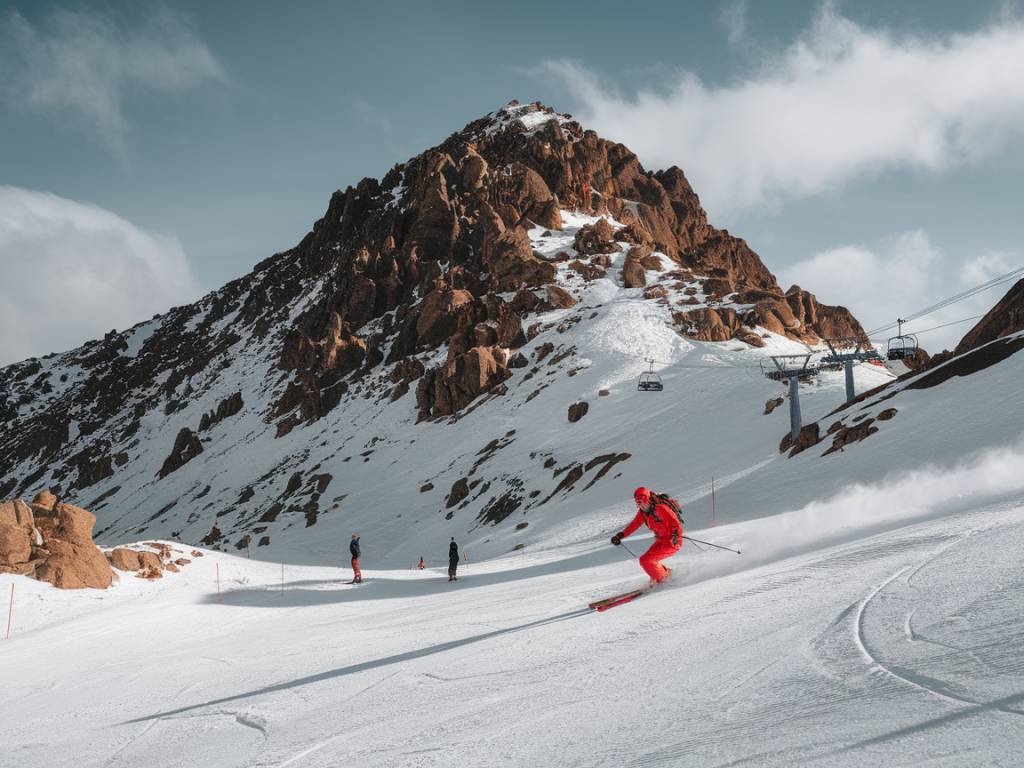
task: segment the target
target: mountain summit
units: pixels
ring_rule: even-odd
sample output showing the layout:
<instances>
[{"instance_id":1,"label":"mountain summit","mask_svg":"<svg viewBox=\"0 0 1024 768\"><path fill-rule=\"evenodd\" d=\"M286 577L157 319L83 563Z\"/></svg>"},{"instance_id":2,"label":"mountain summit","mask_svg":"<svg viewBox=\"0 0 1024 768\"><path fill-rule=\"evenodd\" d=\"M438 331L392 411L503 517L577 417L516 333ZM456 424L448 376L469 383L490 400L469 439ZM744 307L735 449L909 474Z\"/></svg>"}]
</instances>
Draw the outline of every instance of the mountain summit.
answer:
<instances>
[{"instance_id":1,"label":"mountain summit","mask_svg":"<svg viewBox=\"0 0 1024 768\"><path fill-rule=\"evenodd\" d=\"M368 178L332 196L326 212L299 244L258 264L252 272L198 301L66 353L26 361L0 370L0 498L47 489L98 512L101 537L162 536L217 545L244 533L265 546L276 546L290 527L306 528L354 503L422 508L449 520L461 509L475 512L473 525L494 524L584 484L590 489L633 453L621 450L566 456L551 482L531 487L526 466L474 478L483 463L514 441L570 404L573 424L587 412L586 398L630 381L654 359L660 366L696 341L728 342L750 351L771 344L864 334L847 309L825 306L797 285L785 291L746 242L712 226L682 170L646 171L631 150L538 103L510 103L376 179ZM441 449L441 443L471 439L481 442L456 455ZM618 360L613 374L598 364L609 355ZM396 481L415 489L414 496L396 494ZM540 463L558 462L549 448ZM475 427L458 431L471 413Z\"/></svg>"}]
</instances>

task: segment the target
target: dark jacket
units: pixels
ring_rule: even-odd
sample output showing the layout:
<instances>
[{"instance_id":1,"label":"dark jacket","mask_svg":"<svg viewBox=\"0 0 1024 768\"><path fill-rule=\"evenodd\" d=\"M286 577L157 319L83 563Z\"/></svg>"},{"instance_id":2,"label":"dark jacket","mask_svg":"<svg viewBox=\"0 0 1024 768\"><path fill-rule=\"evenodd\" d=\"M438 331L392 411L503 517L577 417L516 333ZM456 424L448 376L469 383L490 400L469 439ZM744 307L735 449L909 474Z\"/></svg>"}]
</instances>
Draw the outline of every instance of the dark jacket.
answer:
<instances>
[{"instance_id":1,"label":"dark jacket","mask_svg":"<svg viewBox=\"0 0 1024 768\"><path fill-rule=\"evenodd\" d=\"M357 558L361 555L360 544L359 545L360 540L358 537L351 540L350 545L350 553L353 558Z\"/></svg>"},{"instance_id":2,"label":"dark jacket","mask_svg":"<svg viewBox=\"0 0 1024 768\"><path fill-rule=\"evenodd\" d=\"M449 547L449 559L450 563L455 563L459 562L459 554L458 547L456 542L452 541Z\"/></svg>"}]
</instances>

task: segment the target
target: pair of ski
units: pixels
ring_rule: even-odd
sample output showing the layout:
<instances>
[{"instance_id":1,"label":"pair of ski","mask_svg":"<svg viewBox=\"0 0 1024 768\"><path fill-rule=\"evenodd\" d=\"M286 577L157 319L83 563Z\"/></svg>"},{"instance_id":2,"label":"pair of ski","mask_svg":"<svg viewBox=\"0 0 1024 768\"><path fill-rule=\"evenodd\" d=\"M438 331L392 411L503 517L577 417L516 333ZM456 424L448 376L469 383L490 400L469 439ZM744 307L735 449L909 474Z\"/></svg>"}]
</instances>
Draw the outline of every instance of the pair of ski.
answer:
<instances>
[{"instance_id":1,"label":"pair of ski","mask_svg":"<svg viewBox=\"0 0 1024 768\"><path fill-rule=\"evenodd\" d=\"M589 603L589 608L599 612L603 612L617 606L631 602L649 592L653 585L644 588L633 590Z\"/></svg>"}]
</instances>

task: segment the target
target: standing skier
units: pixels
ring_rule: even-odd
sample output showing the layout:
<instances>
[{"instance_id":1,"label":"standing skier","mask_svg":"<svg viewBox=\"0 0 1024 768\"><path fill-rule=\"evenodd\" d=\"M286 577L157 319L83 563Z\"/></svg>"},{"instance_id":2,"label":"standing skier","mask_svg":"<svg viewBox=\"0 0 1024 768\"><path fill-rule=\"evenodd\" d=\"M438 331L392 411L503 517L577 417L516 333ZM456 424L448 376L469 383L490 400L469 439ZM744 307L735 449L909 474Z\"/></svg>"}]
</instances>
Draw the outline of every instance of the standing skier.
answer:
<instances>
[{"instance_id":1,"label":"standing skier","mask_svg":"<svg viewBox=\"0 0 1024 768\"><path fill-rule=\"evenodd\" d=\"M362 578L359 564L359 560L361 552L360 545L360 537L353 532L350 544L351 564L353 571L353 579L352 583L362 583Z\"/></svg>"},{"instance_id":2,"label":"standing skier","mask_svg":"<svg viewBox=\"0 0 1024 768\"><path fill-rule=\"evenodd\" d=\"M635 489L634 498L638 508L637 514L624 530L614 535L611 539L612 544L617 546L644 523L655 534L655 542L639 559L640 565L650 577L653 583L660 583L670 575L671 569L659 562L676 553L682 544L683 530L682 523L673 508L660 497L653 499L651 493L645 486Z\"/></svg>"},{"instance_id":3,"label":"standing skier","mask_svg":"<svg viewBox=\"0 0 1024 768\"><path fill-rule=\"evenodd\" d=\"M457 580L456 573L459 560L459 553L457 544L452 536L449 548L449 567L448 571L449 581Z\"/></svg>"}]
</instances>

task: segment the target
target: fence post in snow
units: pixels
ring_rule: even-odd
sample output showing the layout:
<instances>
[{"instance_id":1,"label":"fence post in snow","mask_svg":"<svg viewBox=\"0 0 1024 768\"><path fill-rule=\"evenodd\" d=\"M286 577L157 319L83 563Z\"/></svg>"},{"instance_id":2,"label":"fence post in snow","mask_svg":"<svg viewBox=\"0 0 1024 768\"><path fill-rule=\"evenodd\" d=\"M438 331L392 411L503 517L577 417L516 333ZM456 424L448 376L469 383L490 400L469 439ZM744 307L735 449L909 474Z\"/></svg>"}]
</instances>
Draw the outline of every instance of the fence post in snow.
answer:
<instances>
[{"instance_id":1,"label":"fence post in snow","mask_svg":"<svg viewBox=\"0 0 1024 768\"><path fill-rule=\"evenodd\" d=\"M13 604L14 590L15 586L12 581L11 587L9 605L9 612L7 625L5 639L9 639L10 635L12 616L13 608Z\"/></svg>"}]
</instances>

